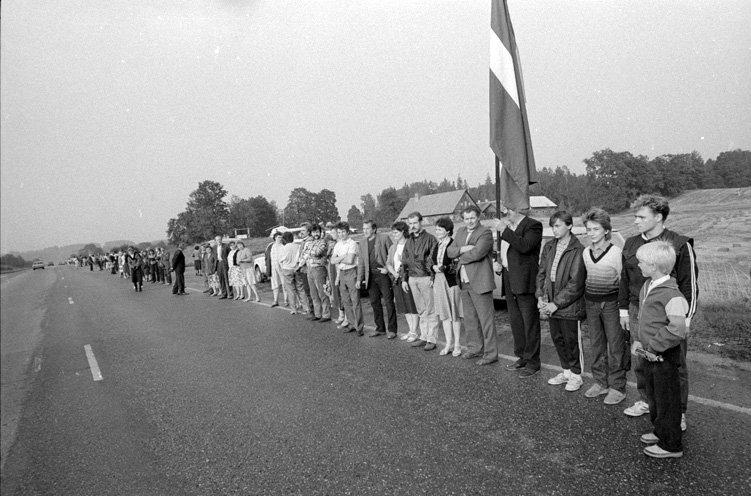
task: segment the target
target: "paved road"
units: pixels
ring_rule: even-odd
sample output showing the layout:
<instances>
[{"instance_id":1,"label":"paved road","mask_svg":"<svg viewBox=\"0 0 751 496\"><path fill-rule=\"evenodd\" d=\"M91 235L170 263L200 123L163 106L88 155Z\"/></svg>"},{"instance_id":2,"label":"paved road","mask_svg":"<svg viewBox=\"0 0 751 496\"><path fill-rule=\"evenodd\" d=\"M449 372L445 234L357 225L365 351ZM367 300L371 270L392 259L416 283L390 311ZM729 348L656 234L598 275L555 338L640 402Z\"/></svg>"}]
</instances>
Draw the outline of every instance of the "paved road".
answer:
<instances>
[{"instance_id":1,"label":"paved road","mask_svg":"<svg viewBox=\"0 0 751 496\"><path fill-rule=\"evenodd\" d=\"M751 414L692 402L684 459L655 461L642 455L638 436L649 429L647 418L628 419L616 408L547 386L551 370L523 382L500 366L478 367L468 361L413 349L403 342L361 338L265 306L212 299L198 293L176 298L163 286L146 285L143 293L132 293L129 284L103 272L60 267L2 279L3 468L0 488L3 494L140 495L297 494L602 494L747 494L751 483ZM95 382L83 347L90 345L104 379ZM748 383L735 388L741 404L748 401ZM15 439L6 454L6 429Z\"/></svg>"}]
</instances>

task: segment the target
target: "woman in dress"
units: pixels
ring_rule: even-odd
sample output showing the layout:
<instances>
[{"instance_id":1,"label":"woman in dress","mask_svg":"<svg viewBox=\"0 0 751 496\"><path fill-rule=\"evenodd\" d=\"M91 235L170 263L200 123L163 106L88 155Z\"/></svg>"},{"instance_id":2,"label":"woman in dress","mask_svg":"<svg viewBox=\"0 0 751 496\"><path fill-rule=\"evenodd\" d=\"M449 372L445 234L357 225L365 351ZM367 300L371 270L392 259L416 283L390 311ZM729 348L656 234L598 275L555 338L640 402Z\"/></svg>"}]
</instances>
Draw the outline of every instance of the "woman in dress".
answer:
<instances>
[{"instance_id":1,"label":"woman in dress","mask_svg":"<svg viewBox=\"0 0 751 496\"><path fill-rule=\"evenodd\" d=\"M243 241L238 241L237 246L238 250L237 257L237 261L243 275L246 288L246 297L244 301L247 302L251 301L251 290L254 295L256 302L260 302L260 298L256 286L255 268L254 267L252 253L250 249L245 247Z\"/></svg>"},{"instance_id":2,"label":"woman in dress","mask_svg":"<svg viewBox=\"0 0 751 496\"><path fill-rule=\"evenodd\" d=\"M411 292L404 292L402 288L401 281L399 274L404 247L409 233L409 229L406 223L402 221L397 221L392 225L390 235L393 242L388 251L386 268L391 276L394 295L396 312L405 316L410 331L406 334L402 335L401 339L406 340L411 337L413 342L419 335L418 329L419 317Z\"/></svg>"},{"instance_id":3,"label":"woman in dress","mask_svg":"<svg viewBox=\"0 0 751 496\"><path fill-rule=\"evenodd\" d=\"M245 284L242 271L237 262L237 258L238 250L235 242L230 242L229 246L230 250L227 256L227 259L229 267L228 273L229 285L233 288L234 300L239 300L243 298L243 288Z\"/></svg>"},{"instance_id":4,"label":"woman in dress","mask_svg":"<svg viewBox=\"0 0 751 496\"><path fill-rule=\"evenodd\" d=\"M457 279L456 265L448 255L446 249L453 241L452 237L454 224L449 217L441 217L435 223L435 235L438 241L436 263L432 268L435 275L433 290L435 311L442 323L446 344L444 348L438 354L445 355L449 353L456 357L461 355L460 335L463 315L460 292Z\"/></svg>"},{"instance_id":5,"label":"woman in dress","mask_svg":"<svg viewBox=\"0 0 751 496\"><path fill-rule=\"evenodd\" d=\"M547 381L551 385L565 385L566 391L577 391L582 385L583 354L581 348L580 321L585 315L583 296L586 276L582 254L584 248L577 238L571 234L573 220L572 215L564 211L557 211L550 217L549 224L552 228L554 239L544 245L536 281L536 295L541 318L548 318L551 338L555 346L563 371Z\"/></svg>"},{"instance_id":6,"label":"woman in dress","mask_svg":"<svg viewBox=\"0 0 751 496\"><path fill-rule=\"evenodd\" d=\"M279 262L284 252L284 245L282 239L283 233L276 231L273 236L273 242L268 250L268 257L269 263L267 266L270 279L273 296L273 302L271 306L274 307L279 305L279 290L282 289L284 297L285 306L289 306L289 299L287 291L287 287L283 282L283 276L281 267Z\"/></svg>"}]
</instances>

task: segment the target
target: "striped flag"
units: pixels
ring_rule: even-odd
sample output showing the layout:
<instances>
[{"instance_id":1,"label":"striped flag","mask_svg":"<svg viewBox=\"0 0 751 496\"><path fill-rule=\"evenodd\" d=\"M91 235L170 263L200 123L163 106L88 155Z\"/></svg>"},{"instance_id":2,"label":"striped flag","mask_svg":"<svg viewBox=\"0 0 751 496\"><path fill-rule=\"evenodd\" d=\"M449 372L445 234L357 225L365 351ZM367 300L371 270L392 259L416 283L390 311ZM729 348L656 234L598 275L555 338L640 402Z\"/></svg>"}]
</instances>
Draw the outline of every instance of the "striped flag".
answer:
<instances>
[{"instance_id":1,"label":"striped flag","mask_svg":"<svg viewBox=\"0 0 751 496\"><path fill-rule=\"evenodd\" d=\"M507 6L506 0L492 0L490 44L490 146L496 157L496 177L500 182L500 201L504 206L517 210L529 207L529 185L537 182L537 178L526 111L522 77L516 42Z\"/></svg>"}]
</instances>

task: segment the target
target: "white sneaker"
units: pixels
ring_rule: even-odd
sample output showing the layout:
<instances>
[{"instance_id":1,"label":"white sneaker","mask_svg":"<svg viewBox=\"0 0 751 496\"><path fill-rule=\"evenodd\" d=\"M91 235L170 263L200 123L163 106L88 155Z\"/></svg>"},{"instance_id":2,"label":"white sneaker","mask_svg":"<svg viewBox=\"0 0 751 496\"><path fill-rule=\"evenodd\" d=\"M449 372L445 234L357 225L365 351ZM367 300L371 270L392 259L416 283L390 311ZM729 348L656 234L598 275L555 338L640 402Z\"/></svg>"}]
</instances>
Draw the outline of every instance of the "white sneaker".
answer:
<instances>
[{"instance_id":1,"label":"white sneaker","mask_svg":"<svg viewBox=\"0 0 751 496\"><path fill-rule=\"evenodd\" d=\"M636 402L632 406L625 409L624 412L625 415L633 417L638 417L643 415L649 413L649 407L647 403L640 400Z\"/></svg>"},{"instance_id":2,"label":"white sneaker","mask_svg":"<svg viewBox=\"0 0 751 496\"><path fill-rule=\"evenodd\" d=\"M608 388L603 387L598 383L593 384L585 393L585 397L592 398L603 395L606 395L608 392Z\"/></svg>"},{"instance_id":3,"label":"white sneaker","mask_svg":"<svg viewBox=\"0 0 751 496\"><path fill-rule=\"evenodd\" d=\"M571 373L569 377L568 381L565 387L565 390L571 392L579 390L583 384L583 380L579 374Z\"/></svg>"},{"instance_id":4,"label":"white sneaker","mask_svg":"<svg viewBox=\"0 0 751 496\"><path fill-rule=\"evenodd\" d=\"M687 429L687 425L686 416L684 412L681 416L681 420L680 427L682 432L685 432Z\"/></svg>"},{"instance_id":5,"label":"white sneaker","mask_svg":"<svg viewBox=\"0 0 751 496\"><path fill-rule=\"evenodd\" d=\"M415 336L408 336L406 340L406 341L411 343L417 340L417 337Z\"/></svg>"},{"instance_id":6,"label":"white sneaker","mask_svg":"<svg viewBox=\"0 0 751 496\"><path fill-rule=\"evenodd\" d=\"M569 370L564 370L564 371L549 379L547 382L550 385L559 385L568 383L569 379L569 378L566 373Z\"/></svg>"}]
</instances>

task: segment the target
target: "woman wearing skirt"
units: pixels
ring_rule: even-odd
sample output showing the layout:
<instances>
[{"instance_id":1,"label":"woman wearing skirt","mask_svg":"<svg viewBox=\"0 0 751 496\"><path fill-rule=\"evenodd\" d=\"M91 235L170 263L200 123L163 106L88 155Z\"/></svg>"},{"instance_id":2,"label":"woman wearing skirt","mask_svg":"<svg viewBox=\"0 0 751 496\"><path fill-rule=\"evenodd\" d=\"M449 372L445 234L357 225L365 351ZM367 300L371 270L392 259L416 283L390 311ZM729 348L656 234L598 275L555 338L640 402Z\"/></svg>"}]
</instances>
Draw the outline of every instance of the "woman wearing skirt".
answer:
<instances>
[{"instance_id":1,"label":"woman wearing skirt","mask_svg":"<svg viewBox=\"0 0 751 496\"><path fill-rule=\"evenodd\" d=\"M437 220L435 226L435 235L438 241L437 262L433 267L435 275L433 287L435 311L442 323L446 344L439 354L444 355L451 353L456 357L461 355L460 339L463 313L459 287L457 279L456 266L446 252L446 248L452 243L453 223L449 217L442 217Z\"/></svg>"},{"instance_id":2,"label":"woman wearing skirt","mask_svg":"<svg viewBox=\"0 0 751 496\"><path fill-rule=\"evenodd\" d=\"M230 242L230 250L227 257L229 268L228 274L229 284L233 288L234 300L239 300L243 298L243 288L245 285L244 277L241 269L237 262L237 258L238 250L234 242Z\"/></svg>"},{"instance_id":3,"label":"woman wearing skirt","mask_svg":"<svg viewBox=\"0 0 751 496\"><path fill-rule=\"evenodd\" d=\"M406 334L402 335L400 339L414 341L419 336L418 331L419 316L411 293L403 291L399 274L402 256L407 237L409 233L409 229L406 223L402 221L397 221L392 226L390 235L393 242L388 251L386 267L390 274L393 284L396 313L404 315L410 331Z\"/></svg>"}]
</instances>

